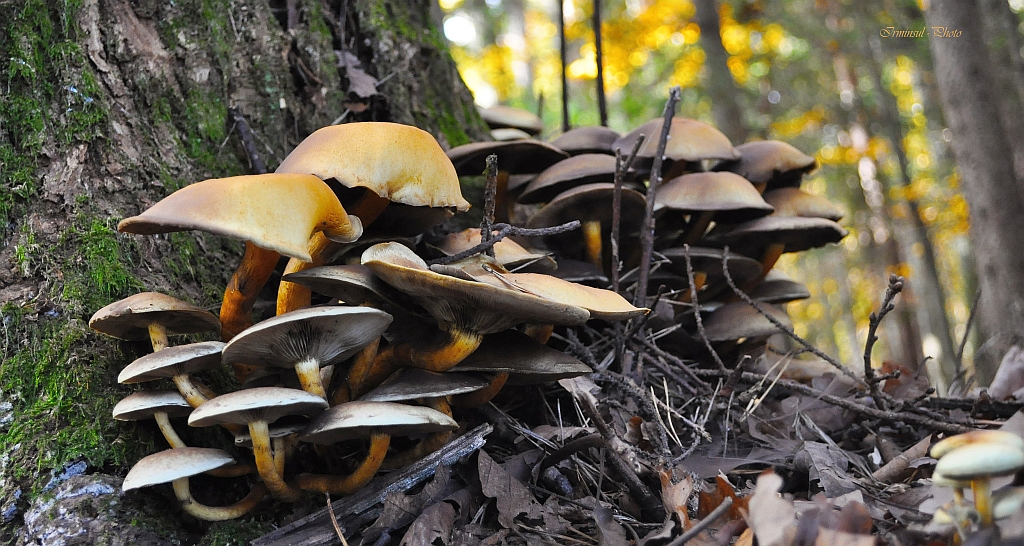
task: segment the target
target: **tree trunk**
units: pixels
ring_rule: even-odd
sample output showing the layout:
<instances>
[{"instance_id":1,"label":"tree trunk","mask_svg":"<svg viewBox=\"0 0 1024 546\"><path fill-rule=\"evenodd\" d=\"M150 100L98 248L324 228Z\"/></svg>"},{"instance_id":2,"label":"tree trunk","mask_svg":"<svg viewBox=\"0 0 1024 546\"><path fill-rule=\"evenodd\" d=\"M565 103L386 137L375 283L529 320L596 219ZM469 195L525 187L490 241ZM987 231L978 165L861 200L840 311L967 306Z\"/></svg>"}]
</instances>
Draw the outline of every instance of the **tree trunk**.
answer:
<instances>
[{"instance_id":1,"label":"tree trunk","mask_svg":"<svg viewBox=\"0 0 1024 546\"><path fill-rule=\"evenodd\" d=\"M706 85L712 100L712 108L716 126L736 144L745 142L749 136L742 117L742 113L737 98L742 92L736 87L727 64L728 54L722 43L717 0L695 0L696 21L701 30L700 42L706 56L705 70L706 74Z\"/></svg>"},{"instance_id":2,"label":"tree trunk","mask_svg":"<svg viewBox=\"0 0 1024 546\"><path fill-rule=\"evenodd\" d=\"M979 381L983 385L990 381L1001 356L1008 344L1017 341L1022 323L1021 295L1024 290L1024 253L1018 252L1019 242L1024 239L1024 206L1015 177L1012 151L1006 139L1000 115L1000 102L981 28L979 10L976 3L957 0L934 0L925 15L929 30L942 26L954 36L929 38L946 119L953 134L952 146L971 212L973 242L975 249L979 285L982 293L978 311L979 323L991 339L981 341L992 349L975 362Z\"/></svg>"},{"instance_id":3,"label":"tree trunk","mask_svg":"<svg viewBox=\"0 0 1024 546\"><path fill-rule=\"evenodd\" d=\"M1014 21L1016 17L1006 0L980 0L979 5L982 19L982 26L988 47L992 66L1001 68L992 72L999 99L1000 116L1004 122L1004 128L1009 130L1007 141L1012 149L1017 181L1024 181L1024 144L1018 136L1016 129L1024 125L1024 83L1024 62L1020 54L1020 42ZM1024 184L1020 188L1024 192Z\"/></svg>"},{"instance_id":4,"label":"tree trunk","mask_svg":"<svg viewBox=\"0 0 1024 546\"><path fill-rule=\"evenodd\" d=\"M305 135L337 119L390 121L416 125L433 133L446 148L483 136L484 128L438 30L430 22L432 0L177 0L170 2L151 0L31 0L0 3L0 82L0 208L4 243L0 250L0 300L3 330L0 340L0 503L4 515L0 541L7 543L22 523L22 513L51 476L73 461L82 461L90 468L121 472L141 457L165 447L152 424L117 424L109 417L113 403L131 391L116 384L119 369L150 349L93 334L86 323L93 312L106 304L143 290L162 291L216 311L225 285L241 254L242 243L190 232L161 236L127 236L116 233L117 220L139 213L179 187L207 178L251 173L251 165L227 109L237 107L250 126L258 153L271 171ZM174 527L168 534L182 536L177 510L148 492L132 517ZM376 96L362 98L346 91L360 75L351 63L339 70L336 49L351 52L378 85ZM216 385L230 385L225 374L209 378ZM189 442L198 434L179 430Z\"/></svg>"}]
</instances>

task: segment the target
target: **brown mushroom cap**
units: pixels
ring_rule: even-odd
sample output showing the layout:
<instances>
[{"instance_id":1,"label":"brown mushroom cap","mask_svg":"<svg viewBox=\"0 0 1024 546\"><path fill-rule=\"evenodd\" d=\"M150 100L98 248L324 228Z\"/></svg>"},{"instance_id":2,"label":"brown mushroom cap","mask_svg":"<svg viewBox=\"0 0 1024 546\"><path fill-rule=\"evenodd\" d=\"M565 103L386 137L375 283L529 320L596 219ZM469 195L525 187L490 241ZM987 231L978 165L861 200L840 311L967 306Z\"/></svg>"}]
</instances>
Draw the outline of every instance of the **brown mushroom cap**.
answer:
<instances>
[{"instance_id":1,"label":"brown mushroom cap","mask_svg":"<svg viewBox=\"0 0 1024 546\"><path fill-rule=\"evenodd\" d=\"M376 433L383 432L392 436L403 436L439 432L458 429L458 424L454 419L438 411L425 407L386 402L375 402L358 400L337 405L323 412L313 419L299 438L302 441L320 444L331 444L350 439L366 438Z\"/></svg>"},{"instance_id":2,"label":"brown mushroom cap","mask_svg":"<svg viewBox=\"0 0 1024 546\"><path fill-rule=\"evenodd\" d=\"M714 342L733 341L744 338L757 338L766 337L781 331L776 326L751 306L744 302L732 302L721 306L703 320L705 333L709 341ZM782 310L769 304L764 304L760 306L784 325L791 327L792 324L787 314Z\"/></svg>"},{"instance_id":3,"label":"brown mushroom cap","mask_svg":"<svg viewBox=\"0 0 1024 546\"><path fill-rule=\"evenodd\" d=\"M838 242L847 235L848 231L835 222L823 218L785 217L772 215L739 224L729 231L710 235L705 239L706 243L714 245L729 245L732 250L749 255L771 244L784 244L784 252L798 252Z\"/></svg>"},{"instance_id":4,"label":"brown mushroom cap","mask_svg":"<svg viewBox=\"0 0 1024 546\"><path fill-rule=\"evenodd\" d=\"M546 269L555 269L555 261L546 254L530 252L510 238L505 238L493 245L496 261L509 270L532 262L534 267ZM444 254L451 256L472 248L481 242L480 228L469 228L460 232L452 233L443 238L438 247Z\"/></svg>"},{"instance_id":5,"label":"brown mushroom cap","mask_svg":"<svg viewBox=\"0 0 1024 546\"><path fill-rule=\"evenodd\" d=\"M722 257L725 252L721 249L698 247L689 247L691 265L695 273L700 272L704 273L710 278L719 278L723 277ZM728 262L730 276L738 286L758 276L761 272L762 266L758 261L751 258L730 252ZM677 247L660 251L660 253L671 261L670 269L681 275L686 275L685 249ZM624 277L625 281L629 277Z\"/></svg>"},{"instance_id":6,"label":"brown mushroom cap","mask_svg":"<svg viewBox=\"0 0 1024 546\"><path fill-rule=\"evenodd\" d=\"M739 157L728 138L721 131L710 125L696 120L674 116L665 151L665 158L672 161L696 162L708 159L735 159ZM658 118L645 123L633 131L618 139L614 145L614 149L619 150L624 157L629 154L641 134L645 135L645 139L637 154L637 162L652 162L656 151L663 124L663 118Z\"/></svg>"},{"instance_id":7,"label":"brown mushroom cap","mask_svg":"<svg viewBox=\"0 0 1024 546\"><path fill-rule=\"evenodd\" d=\"M417 206L442 207L455 207L461 211L468 210L470 205L463 197L455 169L434 137L421 129L408 125L383 122L361 122L329 126L319 129L302 141L285 159L277 169L276 173L310 173L322 179L334 178L347 187L364 187L382 197L394 202Z\"/></svg>"},{"instance_id":8,"label":"brown mushroom cap","mask_svg":"<svg viewBox=\"0 0 1024 546\"><path fill-rule=\"evenodd\" d=\"M510 373L509 384L532 384L579 376L594 371L574 357L540 343L529 336L513 329L502 332L486 336L478 349L451 370L457 372Z\"/></svg>"},{"instance_id":9,"label":"brown mushroom cap","mask_svg":"<svg viewBox=\"0 0 1024 546\"><path fill-rule=\"evenodd\" d=\"M383 243L366 250L361 261L384 281L415 299L441 324L484 334L502 331L524 322L570 325L583 324L591 315L582 307L555 302L533 295L440 274L430 270L422 259L406 247L390 243Z\"/></svg>"},{"instance_id":10,"label":"brown mushroom cap","mask_svg":"<svg viewBox=\"0 0 1024 546\"><path fill-rule=\"evenodd\" d=\"M527 228L551 227L573 220L597 220L610 225L612 214L612 198L614 190L614 183L594 183L579 186L563 192L555 197L539 211L527 221ZM639 229L646 203L644 196L635 190L622 188L621 228L623 234Z\"/></svg>"},{"instance_id":11,"label":"brown mushroom cap","mask_svg":"<svg viewBox=\"0 0 1024 546\"><path fill-rule=\"evenodd\" d=\"M626 320L647 313L650 309L634 307L616 292L569 282L553 276L534 273L506 273L500 274L486 273L472 276L477 280L494 286L517 290L563 304L579 306L589 311L591 318L612 321ZM536 323L544 323L537 319Z\"/></svg>"},{"instance_id":12,"label":"brown mushroom cap","mask_svg":"<svg viewBox=\"0 0 1024 546\"><path fill-rule=\"evenodd\" d=\"M414 368L402 368L374 389L361 397L359 400L385 402L399 402L424 398L440 397L477 391L488 386L489 382L470 375L455 373L440 373Z\"/></svg>"},{"instance_id":13,"label":"brown mushroom cap","mask_svg":"<svg viewBox=\"0 0 1024 546\"><path fill-rule=\"evenodd\" d=\"M554 164L543 171L531 182L525 188L516 201L527 204L545 202L549 201L563 191L586 184L598 182L611 182L614 177L616 162L614 156L599 154L580 154Z\"/></svg>"},{"instance_id":14,"label":"brown mushroom cap","mask_svg":"<svg viewBox=\"0 0 1024 546\"><path fill-rule=\"evenodd\" d=\"M498 169L513 174L539 173L557 162L568 158L568 154L547 143L530 139L502 142L479 142L466 144L450 149L447 154L459 175L481 175L485 169L487 156L493 154L498 156Z\"/></svg>"},{"instance_id":15,"label":"brown mushroom cap","mask_svg":"<svg viewBox=\"0 0 1024 546\"><path fill-rule=\"evenodd\" d=\"M125 478L122 487L123 492L147 486L171 482L178 479L190 477L219 468L234 464L235 460L227 453L219 449L187 447L166 450L145 457L136 463Z\"/></svg>"},{"instance_id":16,"label":"brown mushroom cap","mask_svg":"<svg viewBox=\"0 0 1024 546\"><path fill-rule=\"evenodd\" d=\"M166 413L169 417L187 416L194 408L176 391L143 390L134 393L126 397L117 403L113 409L112 415L115 420L132 421L150 419L157 413Z\"/></svg>"},{"instance_id":17,"label":"brown mushroom cap","mask_svg":"<svg viewBox=\"0 0 1024 546\"><path fill-rule=\"evenodd\" d=\"M304 271L285 275L282 279L303 285L318 293L331 297L352 305L360 305L369 302L378 307L393 305L416 314L424 313L418 304L402 293L381 280L366 266L359 264L337 265L315 267Z\"/></svg>"},{"instance_id":18,"label":"brown mushroom cap","mask_svg":"<svg viewBox=\"0 0 1024 546\"><path fill-rule=\"evenodd\" d=\"M97 311L90 320L90 327L99 332L124 340L141 340L150 338L149 325L155 323L164 326L168 335L181 335L220 330L221 324L215 315L199 307L157 292L143 292L110 304Z\"/></svg>"},{"instance_id":19,"label":"brown mushroom cap","mask_svg":"<svg viewBox=\"0 0 1024 546\"><path fill-rule=\"evenodd\" d=\"M788 278L776 270L771 270L765 279L750 291L749 296L756 301L778 304L810 298L810 294L807 287L803 284Z\"/></svg>"},{"instance_id":20,"label":"brown mushroom cap","mask_svg":"<svg viewBox=\"0 0 1024 546\"><path fill-rule=\"evenodd\" d=\"M775 208L774 214L778 216L795 216L824 218L834 221L840 220L844 215L843 211L825 198L808 193L796 187L785 187L766 191L763 196L765 201Z\"/></svg>"},{"instance_id":21,"label":"brown mushroom cap","mask_svg":"<svg viewBox=\"0 0 1024 546\"><path fill-rule=\"evenodd\" d=\"M228 393L209 400L193 410L188 422L190 426L202 427L220 424L246 424L257 421L265 421L269 423L288 415L310 415L318 413L329 405L322 397L301 390L278 387L259 387Z\"/></svg>"},{"instance_id":22,"label":"brown mushroom cap","mask_svg":"<svg viewBox=\"0 0 1024 546\"><path fill-rule=\"evenodd\" d=\"M749 181L733 173L719 172L704 172L681 175L656 188L654 211L674 210L687 214L701 212L714 212L714 219L721 223L737 223L765 216L771 213L773 209Z\"/></svg>"},{"instance_id":23,"label":"brown mushroom cap","mask_svg":"<svg viewBox=\"0 0 1024 546\"><path fill-rule=\"evenodd\" d=\"M352 356L381 335L392 321L391 314L367 307L324 306L305 308L279 315L250 327L236 336L224 347L223 360L224 364L242 363L254 366L290 368L299 362L311 358L316 360L321 367L340 362Z\"/></svg>"},{"instance_id":24,"label":"brown mushroom cap","mask_svg":"<svg viewBox=\"0 0 1024 546\"><path fill-rule=\"evenodd\" d=\"M614 156L614 143L621 137L618 133L606 127L600 126L590 126L571 129L556 138L550 143L573 156L592 153L605 154Z\"/></svg>"},{"instance_id":25,"label":"brown mushroom cap","mask_svg":"<svg viewBox=\"0 0 1024 546\"><path fill-rule=\"evenodd\" d=\"M209 341L171 347L146 355L134 361L123 369L118 376L119 383L128 384L150 381L182 374L190 374L200 371L214 368L221 365L221 353L225 346L223 342Z\"/></svg>"},{"instance_id":26,"label":"brown mushroom cap","mask_svg":"<svg viewBox=\"0 0 1024 546\"><path fill-rule=\"evenodd\" d=\"M490 131L492 139L496 141L506 141L526 139L531 138L531 134L516 128L497 128Z\"/></svg>"},{"instance_id":27,"label":"brown mushroom cap","mask_svg":"<svg viewBox=\"0 0 1024 546\"><path fill-rule=\"evenodd\" d=\"M501 105L496 105L486 108L478 108L478 112L491 129L508 128L513 128L521 130L531 135L536 135L544 130L543 121L535 114L524 109Z\"/></svg>"},{"instance_id":28,"label":"brown mushroom cap","mask_svg":"<svg viewBox=\"0 0 1024 546\"><path fill-rule=\"evenodd\" d=\"M552 275L567 281L572 282L602 286L606 286L610 281L601 269L594 265L587 262L565 258L558 258L556 262L558 266L556 270L550 273Z\"/></svg>"},{"instance_id":29,"label":"brown mushroom cap","mask_svg":"<svg viewBox=\"0 0 1024 546\"><path fill-rule=\"evenodd\" d=\"M249 241L262 248L305 261L312 261L308 249L309 240L316 231L324 230L325 235L337 242L352 242L363 232L359 219L348 215L333 192L321 179L309 174L264 174L205 180L180 189L137 216L121 220L118 231L139 234L153 234L196 229L216 234Z\"/></svg>"},{"instance_id":30,"label":"brown mushroom cap","mask_svg":"<svg viewBox=\"0 0 1024 546\"><path fill-rule=\"evenodd\" d=\"M804 173L811 171L817 166L816 160L787 143L775 140L748 142L735 147L739 160L718 165L715 170L727 170L738 174L756 184L767 184L768 189L789 186L799 186Z\"/></svg>"}]
</instances>

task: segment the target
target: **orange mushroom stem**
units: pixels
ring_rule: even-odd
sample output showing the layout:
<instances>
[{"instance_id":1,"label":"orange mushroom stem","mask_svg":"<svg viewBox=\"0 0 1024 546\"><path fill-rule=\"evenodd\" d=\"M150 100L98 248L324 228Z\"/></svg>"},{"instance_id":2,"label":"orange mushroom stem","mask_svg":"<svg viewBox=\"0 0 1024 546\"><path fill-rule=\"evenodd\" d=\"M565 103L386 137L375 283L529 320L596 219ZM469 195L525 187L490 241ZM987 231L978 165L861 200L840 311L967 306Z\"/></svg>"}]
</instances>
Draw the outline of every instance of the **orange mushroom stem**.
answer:
<instances>
[{"instance_id":1,"label":"orange mushroom stem","mask_svg":"<svg viewBox=\"0 0 1024 546\"><path fill-rule=\"evenodd\" d=\"M194 500L190 492L189 477L173 480L172 487L176 496L185 512L199 519L207 521L223 521L237 518L247 513L263 499L267 492L267 487L261 484L254 486L246 497L231 505L222 507L215 507L202 504Z\"/></svg>"},{"instance_id":2,"label":"orange mushroom stem","mask_svg":"<svg viewBox=\"0 0 1024 546\"><path fill-rule=\"evenodd\" d=\"M603 267L602 264L602 239L601 222L597 220L588 220L583 223L582 227L587 256L587 260L592 264L599 268Z\"/></svg>"},{"instance_id":3,"label":"orange mushroom stem","mask_svg":"<svg viewBox=\"0 0 1024 546\"><path fill-rule=\"evenodd\" d=\"M691 223L686 229L686 235L684 236L683 243L692 245L699 241L705 233L715 213L714 211L703 211L705 212L696 213L692 216Z\"/></svg>"},{"instance_id":4,"label":"orange mushroom stem","mask_svg":"<svg viewBox=\"0 0 1024 546\"><path fill-rule=\"evenodd\" d=\"M464 394L453 396L451 404L457 407L471 408L481 406L489 402L499 393L506 383L510 374L507 372L499 372L492 380L489 386L479 390Z\"/></svg>"},{"instance_id":5,"label":"orange mushroom stem","mask_svg":"<svg viewBox=\"0 0 1024 546\"><path fill-rule=\"evenodd\" d=\"M304 490L332 494L352 494L369 482L379 469L383 462L390 444L390 435L383 433L376 433L370 436L370 446L367 456L356 470L347 476L340 476L309 474L300 474L296 479L298 486Z\"/></svg>"},{"instance_id":6,"label":"orange mushroom stem","mask_svg":"<svg viewBox=\"0 0 1024 546\"><path fill-rule=\"evenodd\" d=\"M220 318L222 326L221 335L223 341L227 342L240 332L253 325L252 314L252 307L259 293L272 274L281 256L278 252L260 247L246 240L244 254L241 262L236 269L225 290L220 312ZM239 375L239 369L236 365L235 370Z\"/></svg>"},{"instance_id":7,"label":"orange mushroom stem","mask_svg":"<svg viewBox=\"0 0 1024 546\"><path fill-rule=\"evenodd\" d=\"M149 324L148 328L154 352L164 349L169 346L169 343L166 328L162 325L154 322L154 323Z\"/></svg>"},{"instance_id":8,"label":"orange mushroom stem","mask_svg":"<svg viewBox=\"0 0 1024 546\"><path fill-rule=\"evenodd\" d=\"M439 347L426 347L410 342L400 342L390 345L377 354L371 369L366 375L364 382L353 382L350 374L350 389L353 397L357 398L369 390L377 386L400 367L409 366L442 373L455 366L478 348L483 339L483 334L451 326L447 331L449 338L448 342Z\"/></svg>"},{"instance_id":9,"label":"orange mushroom stem","mask_svg":"<svg viewBox=\"0 0 1024 546\"><path fill-rule=\"evenodd\" d=\"M268 422L263 419L249 422L249 429L252 440L255 462L260 475L275 498L289 502L294 502L299 499L302 493L301 489L286 483L277 466L271 445Z\"/></svg>"},{"instance_id":10,"label":"orange mushroom stem","mask_svg":"<svg viewBox=\"0 0 1024 546\"><path fill-rule=\"evenodd\" d=\"M379 337L362 349L359 354L355 357L349 371L348 384L344 389L339 388L330 402L332 406L349 401L353 396L354 389L360 389L367 384L377 356L380 342Z\"/></svg>"}]
</instances>

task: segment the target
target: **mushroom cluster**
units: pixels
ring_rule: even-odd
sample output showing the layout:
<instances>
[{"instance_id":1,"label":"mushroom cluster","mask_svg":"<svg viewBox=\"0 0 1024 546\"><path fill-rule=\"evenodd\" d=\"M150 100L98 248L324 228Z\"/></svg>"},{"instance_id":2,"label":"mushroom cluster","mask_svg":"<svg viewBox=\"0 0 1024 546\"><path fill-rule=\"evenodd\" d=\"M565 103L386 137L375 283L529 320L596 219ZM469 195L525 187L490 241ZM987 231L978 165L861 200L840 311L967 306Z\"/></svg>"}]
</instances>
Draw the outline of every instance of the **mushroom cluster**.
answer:
<instances>
[{"instance_id":1,"label":"mushroom cluster","mask_svg":"<svg viewBox=\"0 0 1024 546\"><path fill-rule=\"evenodd\" d=\"M554 328L571 327L593 320L617 322L646 314L616 292L555 277L556 260L505 239L495 245L495 258L482 254L442 264L426 262L430 256L457 252L480 241L480 232L446 233L434 228L470 206L462 195L457 168L430 134L409 125L367 122L328 127L311 134L283 161L275 173L207 180L185 186L138 215L121 221L119 231L148 235L194 229L245 240L245 252L224 293L219 316L166 295L151 292L135 295L98 310L89 323L96 331L125 340L151 339L153 351L126 366L118 378L124 384L171 379L176 390L140 390L128 396L113 411L117 420L155 419L170 448L140 460L124 480L125 490L170 482L186 513L207 520L230 519L246 513L267 496L292 503L308 492L350 494L364 486L381 468L402 467L442 447L459 426L458 413L490 401L505 385L535 384L592 372L584 363L546 344ZM203 506L190 495L188 478L201 474L217 477L246 477L253 485L247 496L228 506ZM239 456L207 447L187 446L170 422L184 416L191 427L220 426L234 436ZM276 315L265 319L254 305L284 256L288 258L276 291ZM242 388L217 394L199 378L210 369L230 365ZM170 346L168 336L218 331L222 339ZM552 165L568 156L553 146L542 144ZM536 160L526 159L514 173L537 171ZM558 219L585 209L572 205ZM392 447L391 437L413 438ZM499 157L515 157L514 147Z\"/></svg>"},{"instance_id":2,"label":"mushroom cluster","mask_svg":"<svg viewBox=\"0 0 1024 546\"><path fill-rule=\"evenodd\" d=\"M996 477L1013 475L1024 468L1024 439L1011 432L995 430L978 430L946 438L936 443L931 449L930 455L938 461L931 479L935 485L954 488L954 501L936 512L934 519L939 524L952 524L963 530L974 519L984 526L991 525L994 521L1018 512L1024 500L1024 488L1007 486L993 493L991 489L991 480ZM973 510L965 501L963 491L970 487L974 498Z\"/></svg>"},{"instance_id":3,"label":"mushroom cluster","mask_svg":"<svg viewBox=\"0 0 1024 546\"><path fill-rule=\"evenodd\" d=\"M566 280L609 289L614 267L622 273L619 292L632 302L658 303L650 323L665 330L664 344L682 357L700 359L708 356L697 329L693 301L699 301L705 335L725 362L762 349L766 338L779 331L777 325L747 304L738 301L727 280L758 302L767 315L788 326L784 303L810 297L806 287L772 269L782 254L812 249L840 241L848 232L837 223L844 215L837 206L800 188L804 175L818 166L815 159L789 144L772 140L750 142L735 146L716 128L697 120L675 117L671 122L663 156L662 181L652 196L646 192L664 121L655 118L623 136L605 127L580 127L568 131L549 142L495 135L496 142L471 143L448 151L459 175L480 175L487 154L498 154L497 216L533 228L552 227L574 219L582 222L581 230L530 239L531 248L516 251L522 256L550 254L555 265L539 259L525 265L506 263L506 267L552 274ZM643 218L648 199L655 199L654 258L646 293L636 298ZM495 131L513 127L535 136L536 116L503 108L483 112ZM633 163L625 174L618 211L612 206L617 152L624 160L644 136ZM461 248L448 240L442 250L449 254L478 241L478 233L464 234ZM611 240L615 213L619 218L618 263L613 263Z\"/></svg>"}]
</instances>

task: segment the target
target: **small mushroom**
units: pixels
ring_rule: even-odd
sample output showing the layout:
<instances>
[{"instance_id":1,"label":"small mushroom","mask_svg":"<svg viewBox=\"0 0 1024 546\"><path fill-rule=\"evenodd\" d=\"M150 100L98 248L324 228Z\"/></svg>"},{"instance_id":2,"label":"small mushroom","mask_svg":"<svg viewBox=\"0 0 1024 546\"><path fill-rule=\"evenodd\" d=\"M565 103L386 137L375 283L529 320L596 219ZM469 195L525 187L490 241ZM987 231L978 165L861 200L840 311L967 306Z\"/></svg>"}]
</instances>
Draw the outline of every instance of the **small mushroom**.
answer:
<instances>
[{"instance_id":1,"label":"small mushroom","mask_svg":"<svg viewBox=\"0 0 1024 546\"><path fill-rule=\"evenodd\" d=\"M544 128L542 119L530 111L504 105L496 105L485 108L478 108L478 112L491 129L508 128L513 128L521 130L531 135L536 135L542 132Z\"/></svg>"},{"instance_id":2,"label":"small mushroom","mask_svg":"<svg viewBox=\"0 0 1024 546\"><path fill-rule=\"evenodd\" d=\"M172 347L138 358L119 372L118 383L128 384L151 381L164 378L170 378L183 396L192 407L197 407L216 394L190 376L196 372L215 368L221 365L221 354L225 344L217 341L208 341Z\"/></svg>"},{"instance_id":3,"label":"small mushroom","mask_svg":"<svg viewBox=\"0 0 1024 546\"><path fill-rule=\"evenodd\" d=\"M749 180L762 191L783 187L798 187L804 174L813 170L817 165L816 160L787 143L775 140L747 142L734 147L739 156L737 160L721 162L715 169L734 172Z\"/></svg>"},{"instance_id":4,"label":"small mushroom","mask_svg":"<svg viewBox=\"0 0 1024 546\"><path fill-rule=\"evenodd\" d=\"M240 517L248 512L260 502L266 494L268 488L262 484L255 485L246 497L230 506L214 507L198 503L191 495L189 484L189 477L233 465L236 461L229 455L220 449L183 447L163 451L143 458L133 466L123 482L122 489L126 491L157 484L171 482L176 496L185 512L197 518L208 521L222 521Z\"/></svg>"},{"instance_id":5,"label":"small mushroom","mask_svg":"<svg viewBox=\"0 0 1024 546\"><path fill-rule=\"evenodd\" d=\"M543 253L531 252L510 238L504 238L493 245L495 260L509 270L524 267L529 267L535 271L547 271L555 269L555 262L551 257ZM481 233L479 228L468 228L460 232L452 233L444 237L438 246L442 253L449 256L465 251L481 243Z\"/></svg>"},{"instance_id":6,"label":"small mushroom","mask_svg":"<svg viewBox=\"0 0 1024 546\"><path fill-rule=\"evenodd\" d=\"M667 217L689 215L691 219L685 230L682 243L693 244L702 238L711 220L721 223L734 224L766 216L772 212L773 208L760 194L749 181L732 173L693 173L683 175L670 180L657 188L654 209L663 219Z\"/></svg>"},{"instance_id":7,"label":"small mushroom","mask_svg":"<svg viewBox=\"0 0 1024 546\"><path fill-rule=\"evenodd\" d=\"M257 324L240 333L224 347L223 360L226 364L239 363L260 367L294 368L304 390L327 399L320 374L320 367L342 362L357 353L380 336L392 321L391 315L379 310L366 307L351 307L329 306L302 309L277 316Z\"/></svg>"},{"instance_id":8,"label":"small mushroom","mask_svg":"<svg viewBox=\"0 0 1024 546\"><path fill-rule=\"evenodd\" d=\"M550 142L555 146L573 156L591 153L596 153L614 156L615 152L613 148L614 143L619 139L620 135L613 130L602 126L585 126L571 129L560 135Z\"/></svg>"},{"instance_id":9,"label":"small mushroom","mask_svg":"<svg viewBox=\"0 0 1024 546\"><path fill-rule=\"evenodd\" d=\"M528 204L546 202L563 192L572 188L586 184L612 181L615 173L616 161L614 156L599 154L580 154L558 162L544 170L524 188L517 200L520 203Z\"/></svg>"},{"instance_id":10,"label":"small mushroom","mask_svg":"<svg viewBox=\"0 0 1024 546\"><path fill-rule=\"evenodd\" d=\"M811 194L795 187L785 187L764 192L763 199L775 209L774 214L778 216L797 216L823 218L838 222L844 215L841 209L823 197Z\"/></svg>"},{"instance_id":11,"label":"small mushroom","mask_svg":"<svg viewBox=\"0 0 1024 546\"><path fill-rule=\"evenodd\" d=\"M225 424L247 425L252 442L255 461L260 475L273 495L281 500L296 501L302 492L295 487L286 483L278 469L272 450L269 429L269 424L287 415L309 415L318 413L329 405L323 398L301 390L276 387L261 387L232 392L212 399L194 410L189 418L189 425L197 427Z\"/></svg>"},{"instance_id":12,"label":"small mushroom","mask_svg":"<svg viewBox=\"0 0 1024 546\"><path fill-rule=\"evenodd\" d=\"M680 117L673 117L664 156L666 162L663 176L666 181L684 173L702 170L700 163L706 160L730 160L739 157L728 138L721 131L710 125L696 120ZM613 147L624 156L628 156L640 135L645 135L645 140L638 151L634 164L636 168L649 170L653 163L664 121L660 118L649 121L617 140Z\"/></svg>"},{"instance_id":13,"label":"small mushroom","mask_svg":"<svg viewBox=\"0 0 1024 546\"><path fill-rule=\"evenodd\" d=\"M168 336L189 334L219 330L221 326L220 321L211 313L199 307L157 292L143 292L110 304L97 311L91 318L89 324L92 329L116 338L131 341L150 339L155 352L168 347Z\"/></svg>"},{"instance_id":14,"label":"small mushroom","mask_svg":"<svg viewBox=\"0 0 1024 546\"><path fill-rule=\"evenodd\" d=\"M509 128L499 128L491 130L490 133L493 140L498 141L510 141L515 140L528 139L532 137L532 135L520 129L508 127Z\"/></svg>"},{"instance_id":15,"label":"small mushroom","mask_svg":"<svg viewBox=\"0 0 1024 546\"><path fill-rule=\"evenodd\" d=\"M333 444L347 439L370 438L370 445L368 454L356 470L348 476L301 474L297 477L297 483L302 489L333 494L351 494L367 483L379 469L387 453L391 436L430 433L457 429L458 425L451 417L430 408L385 402L353 401L333 407L314 418L299 438L303 441L321 444Z\"/></svg>"},{"instance_id":16,"label":"small mushroom","mask_svg":"<svg viewBox=\"0 0 1024 546\"><path fill-rule=\"evenodd\" d=\"M169 417L177 417L186 416L194 409L177 391L170 391L142 390L134 393L119 401L113 409L113 418L122 421L134 421L152 418L156 421L158 426L171 448L187 447L185 443L180 438L169 421Z\"/></svg>"},{"instance_id":17,"label":"small mushroom","mask_svg":"<svg viewBox=\"0 0 1024 546\"><path fill-rule=\"evenodd\" d=\"M953 480L970 481L977 511L981 515L982 525L990 525L993 520L990 484L992 477L1010 475L1024 467L1024 452L1017 446L1002 443L986 442L977 442L947 451L939 460L934 471Z\"/></svg>"}]
</instances>

